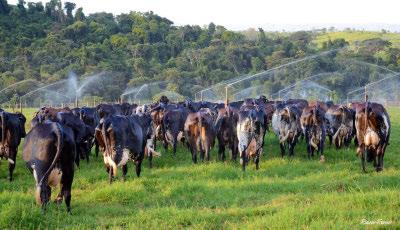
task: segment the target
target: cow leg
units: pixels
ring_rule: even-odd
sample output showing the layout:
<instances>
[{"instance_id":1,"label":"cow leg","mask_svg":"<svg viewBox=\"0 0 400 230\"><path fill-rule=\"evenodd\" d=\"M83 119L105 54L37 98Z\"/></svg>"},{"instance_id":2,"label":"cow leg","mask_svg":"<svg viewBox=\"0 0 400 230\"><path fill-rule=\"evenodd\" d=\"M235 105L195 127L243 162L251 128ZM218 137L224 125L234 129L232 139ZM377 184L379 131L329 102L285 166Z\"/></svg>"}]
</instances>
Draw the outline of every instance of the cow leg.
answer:
<instances>
[{"instance_id":1,"label":"cow leg","mask_svg":"<svg viewBox=\"0 0 400 230\"><path fill-rule=\"evenodd\" d=\"M51 188L48 184L47 186L47 179L45 184L43 180L43 182L44 186L43 184L41 193L42 207L42 212L44 213L46 210L47 203L48 203L51 197Z\"/></svg>"},{"instance_id":2,"label":"cow leg","mask_svg":"<svg viewBox=\"0 0 400 230\"><path fill-rule=\"evenodd\" d=\"M222 161L225 160L225 146L222 142L221 144L222 141L219 141L218 157L218 160Z\"/></svg>"},{"instance_id":3,"label":"cow leg","mask_svg":"<svg viewBox=\"0 0 400 230\"><path fill-rule=\"evenodd\" d=\"M126 164L122 166L122 177L123 181L126 181L126 177L128 169L128 168L127 164Z\"/></svg>"},{"instance_id":4,"label":"cow leg","mask_svg":"<svg viewBox=\"0 0 400 230\"><path fill-rule=\"evenodd\" d=\"M358 146L359 145L358 141L357 136L355 136L354 141L355 146Z\"/></svg>"},{"instance_id":5,"label":"cow leg","mask_svg":"<svg viewBox=\"0 0 400 230\"><path fill-rule=\"evenodd\" d=\"M165 139L165 137L163 141L163 146L166 153L168 150L168 143Z\"/></svg>"},{"instance_id":6,"label":"cow leg","mask_svg":"<svg viewBox=\"0 0 400 230\"><path fill-rule=\"evenodd\" d=\"M64 185L63 186L63 194L65 199L65 203L67 208L67 211L70 215L71 213L71 191L72 183L72 179L70 180Z\"/></svg>"},{"instance_id":7,"label":"cow leg","mask_svg":"<svg viewBox=\"0 0 400 230\"><path fill-rule=\"evenodd\" d=\"M378 147L378 148L376 152L378 156L377 155L378 161L376 168L376 171L379 172L383 170L383 160L384 154L383 149L382 147Z\"/></svg>"},{"instance_id":8,"label":"cow leg","mask_svg":"<svg viewBox=\"0 0 400 230\"><path fill-rule=\"evenodd\" d=\"M256 170L259 170L259 161L260 155L261 154L257 153L254 159L254 162L256 166Z\"/></svg>"},{"instance_id":9,"label":"cow leg","mask_svg":"<svg viewBox=\"0 0 400 230\"><path fill-rule=\"evenodd\" d=\"M294 152L293 151L295 143L289 143L288 145L289 157L293 157L294 156Z\"/></svg>"},{"instance_id":10,"label":"cow leg","mask_svg":"<svg viewBox=\"0 0 400 230\"><path fill-rule=\"evenodd\" d=\"M238 145L237 141L233 141L231 145L232 159L234 161L238 160L237 159L238 153L239 152L238 149Z\"/></svg>"},{"instance_id":11,"label":"cow leg","mask_svg":"<svg viewBox=\"0 0 400 230\"><path fill-rule=\"evenodd\" d=\"M110 166L108 171L109 175L109 183L111 184L113 181L113 168L111 167Z\"/></svg>"},{"instance_id":12,"label":"cow leg","mask_svg":"<svg viewBox=\"0 0 400 230\"><path fill-rule=\"evenodd\" d=\"M140 177L141 171L141 166L142 160L137 160L136 162L135 160L136 172L137 177Z\"/></svg>"},{"instance_id":13,"label":"cow leg","mask_svg":"<svg viewBox=\"0 0 400 230\"><path fill-rule=\"evenodd\" d=\"M177 142L177 137L174 137L173 144L173 155L176 156Z\"/></svg>"},{"instance_id":14,"label":"cow leg","mask_svg":"<svg viewBox=\"0 0 400 230\"><path fill-rule=\"evenodd\" d=\"M196 150L194 151L199 152L200 158L201 161L204 162L204 152L202 146L201 140L200 137L197 137L196 140L196 144L195 146Z\"/></svg>"},{"instance_id":15,"label":"cow leg","mask_svg":"<svg viewBox=\"0 0 400 230\"><path fill-rule=\"evenodd\" d=\"M55 200L54 199L54 203L57 203L55 204L60 205L62 203L63 199L63 184L61 181L60 186L60 191Z\"/></svg>"},{"instance_id":16,"label":"cow leg","mask_svg":"<svg viewBox=\"0 0 400 230\"><path fill-rule=\"evenodd\" d=\"M366 162L367 154L368 150L365 148L363 147L365 146L361 146L361 149L364 149L362 150L361 159L361 164L363 172L366 173Z\"/></svg>"},{"instance_id":17,"label":"cow leg","mask_svg":"<svg viewBox=\"0 0 400 230\"><path fill-rule=\"evenodd\" d=\"M379 172L383 170L383 154L380 154L378 157L378 165L376 169L377 172Z\"/></svg>"},{"instance_id":18,"label":"cow leg","mask_svg":"<svg viewBox=\"0 0 400 230\"><path fill-rule=\"evenodd\" d=\"M194 146L190 148L192 155L192 160L195 165L197 162L197 152L195 146Z\"/></svg>"},{"instance_id":19,"label":"cow leg","mask_svg":"<svg viewBox=\"0 0 400 230\"><path fill-rule=\"evenodd\" d=\"M320 155L321 159L320 157L321 161L323 161L325 160L324 155L324 142L322 139L320 142L318 152L319 150Z\"/></svg>"},{"instance_id":20,"label":"cow leg","mask_svg":"<svg viewBox=\"0 0 400 230\"><path fill-rule=\"evenodd\" d=\"M152 168L152 163L153 155L152 151L148 151L148 156L149 164L149 168Z\"/></svg>"},{"instance_id":21,"label":"cow leg","mask_svg":"<svg viewBox=\"0 0 400 230\"><path fill-rule=\"evenodd\" d=\"M242 171L245 171L246 163L247 161L246 152L245 150L241 152L241 156L240 163L242 167Z\"/></svg>"},{"instance_id":22,"label":"cow leg","mask_svg":"<svg viewBox=\"0 0 400 230\"><path fill-rule=\"evenodd\" d=\"M205 157L206 161L210 161L210 145L207 140L206 141L202 141L202 148L205 154Z\"/></svg>"},{"instance_id":23,"label":"cow leg","mask_svg":"<svg viewBox=\"0 0 400 230\"><path fill-rule=\"evenodd\" d=\"M239 140L238 148L240 153L240 163L242 167L242 170L245 171L245 169L247 161L247 155L246 151L251 141L251 139L248 135L244 134L243 133Z\"/></svg>"},{"instance_id":24,"label":"cow leg","mask_svg":"<svg viewBox=\"0 0 400 230\"><path fill-rule=\"evenodd\" d=\"M330 135L328 135L329 143L330 146L332 146L332 136Z\"/></svg>"},{"instance_id":25,"label":"cow leg","mask_svg":"<svg viewBox=\"0 0 400 230\"><path fill-rule=\"evenodd\" d=\"M99 151L99 145L97 141L95 141L95 153L96 159L98 157Z\"/></svg>"},{"instance_id":26,"label":"cow leg","mask_svg":"<svg viewBox=\"0 0 400 230\"><path fill-rule=\"evenodd\" d=\"M210 161L210 147L207 147L205 152L206 154L206 160L209 161Z\"/></svg>"},{"instance_id":27,"label":"cow leg","mask_svg":"<svg viewBox=\"0 0 400 230\"><path fill-rule=\"evenodd\" d=\"M285 147L284 143L280 143L281 157L283 158L285 154Z\"/></svg>"},{"instance_id":28,"label":"cow leg","mask_svg":"<svg viewBox=\"0 0 400 230\"><path fill-rule=\"evenodd\" d=\"M15 168L16 160L16 156L17 150L15 149L10 149L9 166L9 181L11 182L13 179L13 172ZM10 161L11 159L12 161L12 162Z\"/></svg>"},{"instance_id":29,"label":"cow leg","mask_svg":"<svg viewBox=\"0 0 400 230\"><path fill-rule=\"evenodd\" d=\"M71 209L70 205L71 201L71 191L74 174L73 164L72 167L65 168L62 170L63 172L61 180L61 189L60 193L62 193L61 199L60 202L62 201L62 197L64 197L65 202L67 209L67 211L70 215L71 213ZM111 167L110 166L110 171L112 171Z\"/></svg>"}]
</instances>

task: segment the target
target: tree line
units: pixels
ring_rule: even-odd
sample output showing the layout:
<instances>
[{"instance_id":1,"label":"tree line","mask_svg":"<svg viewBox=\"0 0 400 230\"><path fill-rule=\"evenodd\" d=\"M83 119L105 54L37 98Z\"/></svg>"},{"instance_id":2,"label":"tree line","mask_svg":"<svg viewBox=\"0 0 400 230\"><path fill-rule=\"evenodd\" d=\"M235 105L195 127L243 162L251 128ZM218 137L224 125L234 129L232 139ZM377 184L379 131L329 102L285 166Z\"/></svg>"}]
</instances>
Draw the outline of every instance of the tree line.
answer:
<instances>
[{"instance_id":1,"label":"tree line","mask_svg":"<svg viewBox=\"0 0 400 230\"><path fill-rule=\"evenodd\" d=\"M242 75L266 70L287 62L326 50L349 45L344 39L329 40L319 47L313 41L319 31L302 31L291 33L266 33L263 29L243 31L231 31L222 26L211 23L205 26L193 25L177 26L171 21L152 12L133 12L117 15L103 12L86 15L82 8L77 8L74 3L52 0L44 4L40 2L27 2L19 0L17 5L9 5L6 0L0 0L0 89L24 79L34 79L40 82L49 83L65 79L70 71L74 71L77 75L106 71L111 72L117 86L111 87L105 98L111 100L121 94L127 86L138 86L144 83L159 81L168 81L167 89L193 98L194 93L210 85ZM379 38L364 42L364 46L350 55L391 68L396 71L400 71L400 50L387 41ZM279 85L291 83L279 81Z\"/></svg>"}]
</instances>

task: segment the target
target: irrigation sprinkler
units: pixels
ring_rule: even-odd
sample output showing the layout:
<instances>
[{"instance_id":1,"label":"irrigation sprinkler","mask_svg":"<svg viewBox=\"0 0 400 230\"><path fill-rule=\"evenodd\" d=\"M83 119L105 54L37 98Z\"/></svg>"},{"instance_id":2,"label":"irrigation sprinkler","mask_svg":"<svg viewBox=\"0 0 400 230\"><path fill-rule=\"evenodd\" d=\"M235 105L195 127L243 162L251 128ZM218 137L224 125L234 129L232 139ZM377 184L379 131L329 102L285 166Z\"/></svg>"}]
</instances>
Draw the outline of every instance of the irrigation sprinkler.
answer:
<instances>
[{"instance_id":1,"label":"irrigation sprinkler","mask_svg":"<svg viewBox=\"0 0 400 230\"><path fill-rule=\"evenodd\" d=\"M79 105L78 96L77 94L75 97L75 108L78 108Z\"/></svg>"}]
</instances>

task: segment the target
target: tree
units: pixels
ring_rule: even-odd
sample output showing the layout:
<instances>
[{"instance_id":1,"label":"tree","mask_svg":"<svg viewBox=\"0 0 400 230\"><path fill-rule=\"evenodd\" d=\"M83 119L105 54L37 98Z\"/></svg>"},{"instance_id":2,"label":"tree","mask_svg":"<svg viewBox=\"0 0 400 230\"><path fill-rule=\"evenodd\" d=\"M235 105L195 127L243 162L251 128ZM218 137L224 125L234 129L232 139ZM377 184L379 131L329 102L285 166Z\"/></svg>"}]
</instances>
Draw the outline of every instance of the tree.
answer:
<instances>
[{"instance_id":1,"label":"tree","mask_svg":"<svg viewBox=\"0 0 400 230\"><path fill-rule=\"evenodd\" d=\"M7 0L0 0L0 14L8 14L10 12L10 8L7 2Z\"/></svg>"},{"instance_id":2,"label":"tree","mask_svg":"<svg viewBox=\"0 0 400 230\"><path fill-rule=\"evenodd\" d=\"M19 10L21 13L25 13L26 12L25 5L25 1L23 0L18 0L18 2L17 6Z\"/></svg>"},{"instance_id":3,"label":"tree","mask_svg":"<svg viewBox=\"0 0 400 230\"><path fill-rule=\"evenodd\" d=\"M66 11L68 20L72 21L73 19L72 11L75 9L76 5L75 3L69 2L65 2L64 5L64 7Z\"/></svg>"},{"instance_id":4,"label":"tree","mask_svg":"<svg viewBox=\"0 0 400 230\"><path fill-rule=\"evenodd\" d=\"M81 7L77 9L75 13L74 19L76 20L74 21L83 21L85 20L85 16L83 12L83 8Z\"/></svg>"}]
</instances>

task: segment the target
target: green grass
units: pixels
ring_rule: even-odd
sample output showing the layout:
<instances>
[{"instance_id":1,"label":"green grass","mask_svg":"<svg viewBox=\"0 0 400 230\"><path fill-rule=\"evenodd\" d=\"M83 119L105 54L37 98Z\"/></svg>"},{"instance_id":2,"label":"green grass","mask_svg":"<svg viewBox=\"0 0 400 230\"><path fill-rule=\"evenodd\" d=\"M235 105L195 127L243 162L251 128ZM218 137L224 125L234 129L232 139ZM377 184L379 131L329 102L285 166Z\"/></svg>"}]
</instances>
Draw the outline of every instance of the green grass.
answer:
<instances>
[{"instance_id":1,"label":"green grass","mask_svg":"<svg viewBox=\"0 0 400 230\"><path fill-rule=\"evenodd\" d=\"M338 31L334 32L329 32L324 34L318 35L314 41L318 46L318 47L322 47L322 43L331 39L332 41L336 39L343 38L351 44L352 44L370 39L379 38L386 40L387 40L392 43L393 47L395 47L400 48L400 33L391 33L389 32L385 33L369 31Z\"/></svg>"},{"instance_id":2,"label":"green grass","mask_svg":"<svg viewBox=\"0 0 400 230\"><path fill-rule=\"evenodd\" d=\"M149 169L145 160L141 178L136 178L131 162L126 183L122 182L119 175L115 183L109 185L101 157L93 159L89 165L82 161L81 168L76 170L72 193L72 215L66 215L65 204L59 207L51 202L45 215L41 214L40 207L36 205L33 197L34 180L24 165L19 152L14 182L9 183L7 179L7 161L2 161L0 167L0 229L28 228L35 229L40 228L103 229L107 228L118 229L173 229L182 228L205 229L235 229L239 228L260 229L270 228L277 229L297 228L302 229L333 229L400 228L400 160L398 151L400 128L400 109L389 109L393 127L390 144L385 157L385 167L383 172L375 173L371 164L366 175L361 172L359 159L355 155L355 148L337 151L330 147L326 148L326 162L322 165L317 158L307 161L304 143L297 145L295 159L280 158L277 140L272 134L268 134L260 171L256 171L252 163L244 174L237 163L216 161L216 149L214 149L211 162L193 165L188 151L180 145L176 158L164 152L161 158L154 159L154 169ZM392 221L391 225L386 226L374 225L367 226L360 224L363 219ZM32 116L34 110L25 110L29 120ZM53 200L58 191L53 191Z\"/></svg>"}]
</instances>

